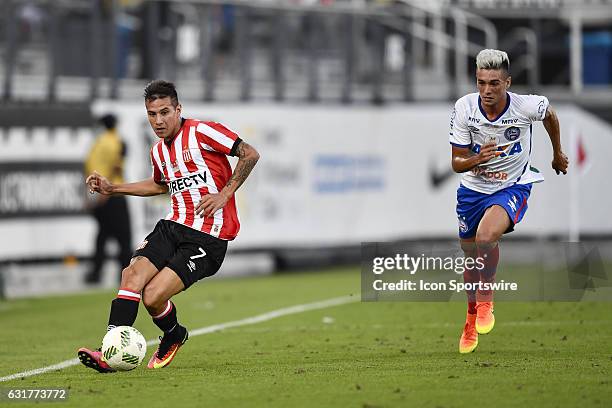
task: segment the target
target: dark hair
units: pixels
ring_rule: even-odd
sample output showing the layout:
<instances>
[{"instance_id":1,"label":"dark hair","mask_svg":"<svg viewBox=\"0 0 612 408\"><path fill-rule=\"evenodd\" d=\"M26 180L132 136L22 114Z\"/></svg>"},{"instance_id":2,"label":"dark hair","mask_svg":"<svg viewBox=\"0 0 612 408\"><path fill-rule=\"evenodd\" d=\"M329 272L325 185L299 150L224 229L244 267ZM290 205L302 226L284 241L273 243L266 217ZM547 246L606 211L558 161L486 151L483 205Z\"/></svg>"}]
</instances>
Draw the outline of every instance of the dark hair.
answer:
<instances>
[{"instance_id":1,"label":"dark hair","mask_svg":"<svg viewBox=\"0 0 612 408\"><path fill-rule=\"evenodd\" d=\"M99 121L107 130L111 130L115 128L117 123L117 119L115 115L108 113L110 114L106 114L99 119Z\"/></svg>"},{"instance_id":2,"label":"dark hair","mask_svg":"<svg viewBox=\"0 0 612 408\"><path fill-rule=\"evenodd\" d=\"M153 80L145 87L144 92L144 98L147 102L167 97L171 98L172 105L175 107L178 105L178 97L175 86L172 82L161 80Z\"/></svg>"}]
</instances>

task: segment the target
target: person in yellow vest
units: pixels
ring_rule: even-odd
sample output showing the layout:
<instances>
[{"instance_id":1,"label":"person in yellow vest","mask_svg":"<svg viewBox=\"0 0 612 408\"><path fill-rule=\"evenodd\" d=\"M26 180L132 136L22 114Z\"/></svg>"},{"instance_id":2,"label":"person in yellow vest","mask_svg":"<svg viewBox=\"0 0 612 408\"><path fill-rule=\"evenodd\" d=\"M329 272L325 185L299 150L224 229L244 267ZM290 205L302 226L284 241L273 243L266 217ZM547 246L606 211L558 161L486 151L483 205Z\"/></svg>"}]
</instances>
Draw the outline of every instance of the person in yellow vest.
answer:
<instances>
[{"instance_id":1,"label":"person in yellow vest","mask_svg":"<svg viewBox=\"0 0 612 408\"><path fill-rule=\"evenodd\" d=\"M92 266L85 278L86 283L98 283L101 279L101 269L106 257L105 250L106 243L109 238L114 238L119 246L119 261L123 269L129 265L132 252L131 243L131 230L130 219L127 202L124 196L114 196L96 195L96 199L91 203L91 211L98 224L98 231L95 243L95 252ZM117 132L117 117L112 114L106 114L99 119L105 129L95 140L89 152L85 162L85 174L90 174L95 171L107 178L114 183L123 183L123 169L126 152L126 146Z\"/></svg>"}]
</instances>

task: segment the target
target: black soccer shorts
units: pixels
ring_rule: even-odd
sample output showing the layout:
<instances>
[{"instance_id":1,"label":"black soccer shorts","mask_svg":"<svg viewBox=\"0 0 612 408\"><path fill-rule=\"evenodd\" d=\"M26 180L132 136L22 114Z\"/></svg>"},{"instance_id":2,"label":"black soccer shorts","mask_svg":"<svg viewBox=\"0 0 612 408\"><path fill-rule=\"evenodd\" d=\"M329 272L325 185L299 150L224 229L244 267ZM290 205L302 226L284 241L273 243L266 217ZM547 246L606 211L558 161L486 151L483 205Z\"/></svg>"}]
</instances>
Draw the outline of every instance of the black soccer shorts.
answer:
<instances>
[{"instance_id":1,"label":"black soccer shorts","mask_svg":"<svg viewBox=\"0 0 612 408\"><path fill-rule=\"evenodd\" d=\"M169 220L159 220L154 229L139 246L134 253L133 257L142 256L150 260L158 270L168 267L174 271L182 281L186 289L199 280L214 275L219 269L224 259L228 242Z\"/></svg>"}]
</instances>

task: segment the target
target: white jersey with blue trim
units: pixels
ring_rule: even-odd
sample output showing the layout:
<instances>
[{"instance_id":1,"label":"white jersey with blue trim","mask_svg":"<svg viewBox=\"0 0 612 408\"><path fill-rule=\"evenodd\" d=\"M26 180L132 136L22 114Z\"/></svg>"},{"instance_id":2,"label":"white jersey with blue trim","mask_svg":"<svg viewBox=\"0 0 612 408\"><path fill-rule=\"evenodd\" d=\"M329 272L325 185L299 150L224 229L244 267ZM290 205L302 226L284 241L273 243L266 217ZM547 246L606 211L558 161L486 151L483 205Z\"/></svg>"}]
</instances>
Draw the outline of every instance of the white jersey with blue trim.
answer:
<instances>
[{"instance_id":1,"label":"white jersey with blue trim","mask_svg":"<svg viewBox=\"0 0 612 408\"><path fill-rule=\"evenodd\" d=\"M535 95L521 95L508 92L506 106L497 118L490 120L486 116L482 107L480 97L478 93L469 94L457 100L451 116L450 127L450 143L455 146L469 148L475 153L479 153L481 146L488 141L495 141L498 147L499 155L463 174L461 183L469 189L486 194L490 194L515 184L526 184L543 181L543 176L537 169L531 166L530 157L532 146L532 122L544 120L549 103L547 97Z\"/></svg>"}]
</instances>

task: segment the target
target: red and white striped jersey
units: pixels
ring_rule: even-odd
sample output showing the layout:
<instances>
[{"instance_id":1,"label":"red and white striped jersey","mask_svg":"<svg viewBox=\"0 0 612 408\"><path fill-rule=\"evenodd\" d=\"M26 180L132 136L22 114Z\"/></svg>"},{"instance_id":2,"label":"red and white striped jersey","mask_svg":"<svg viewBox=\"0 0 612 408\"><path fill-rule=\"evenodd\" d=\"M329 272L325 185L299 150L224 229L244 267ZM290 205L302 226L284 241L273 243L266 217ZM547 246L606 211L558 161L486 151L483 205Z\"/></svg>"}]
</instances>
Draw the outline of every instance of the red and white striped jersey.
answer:
<instances>
[{"instance_id":1,"label":"red and white striped jersey","mask_svg":"<svg viewBox=\"0 0 612 408\"><path fill-rule=\"evenodd\" d=\"M240 226L234 196L230 198L225 206L214 213L212 217L203 218L195 214L195 207L204 195L221 191L233 174L227 156L234 155L241 140L238 135L219 123L201 121L193 119L183 119L182 127L171 141L159 140L150 150L153 171L153 178L157 184L167 184L171 198L171 210L165 218L224 240L232 240L237 236Z\"/></svg>"}]
</instances>

